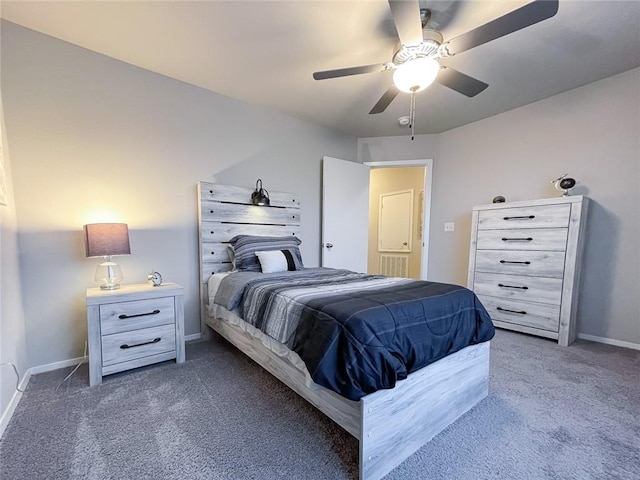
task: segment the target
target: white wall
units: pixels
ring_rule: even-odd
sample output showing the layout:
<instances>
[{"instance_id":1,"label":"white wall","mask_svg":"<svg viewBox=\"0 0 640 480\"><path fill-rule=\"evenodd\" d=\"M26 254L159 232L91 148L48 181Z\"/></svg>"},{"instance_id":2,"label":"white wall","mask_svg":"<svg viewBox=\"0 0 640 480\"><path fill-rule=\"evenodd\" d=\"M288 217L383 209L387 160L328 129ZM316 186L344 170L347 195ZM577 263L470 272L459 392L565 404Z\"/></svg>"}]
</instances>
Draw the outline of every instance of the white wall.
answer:
<instances>
[{"instance_id":1,"label":"white wall","mask_svg":"<svg viewBox=\"0 0 640 480\"><path fill-rule=\"evenodd\" d=\"M151 268L160 271L166 281L175 281L185 286L185 334L199 333L198 264L196 182L202 180L253 187L260 176L266 189L299 193L302 207L302 252L307 266L319 265L321 160L323 154L356 160L356 139L276 112L256 107L132 66L7 22L2 29L2 84L8 137L12 153L29 367L81 356L86 336L84 300L85 288L90 287L98 260L84 258L82 224L98 221L121 221L129 224L132 255L118 258L127 283L144 282Z\"/></svg>"},{"instance_id":2,"label":"white wall","mask_svg":"<svg viewBox=\"0 0 640 480\"><path fill-rule=\"evenodd\" d=\"M0 205L0 364L10 362L17 366L19 374L23 375L27 368L27 357L25 335L25 321L22 307L18 263L17 230L15 205L12 184L12 175L8 144L6 136L2 99L2 92L0 89L0 125L1 145L0 166L3 170L4 177L0 171L0 181L4 181L7 197L7 205ZM9 366L0 367L0 419L7 412L12 399L15 393L16 379L15 374ZM0 424L0 434L4 431L6 416Z\"/></svg>"},{"instance_id":3,"label":"white wall","mask_svg":"<svg viewBox=\"0 0 640 480\"><path fill-rule=\"evenodd\" d=\"M358 142L358 161L375 161L420 158L434 158L429 274L431 280L466 284L469 250L471 211L473 205L489 203L495 195L502 195L512 201L558 196L549 181L567 172L579 182L573 193L586 195L592 200L583 270L583 285L578 308L578 331L583 334L640 344L640 153L640 68L438 135L419 136L412 142L409 137L361 138ZM442 227L445 221L455 221L457 231L445 234Z\"/></svg>"}]
</instances>

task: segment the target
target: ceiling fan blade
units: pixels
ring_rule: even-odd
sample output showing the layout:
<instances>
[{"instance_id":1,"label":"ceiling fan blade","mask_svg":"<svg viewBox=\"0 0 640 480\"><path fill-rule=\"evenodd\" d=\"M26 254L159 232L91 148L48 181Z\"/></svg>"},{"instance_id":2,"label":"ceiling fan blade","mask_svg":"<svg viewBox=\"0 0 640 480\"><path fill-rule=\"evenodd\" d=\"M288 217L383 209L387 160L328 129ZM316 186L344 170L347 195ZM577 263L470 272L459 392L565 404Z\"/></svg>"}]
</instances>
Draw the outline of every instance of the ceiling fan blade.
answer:
<instances>
[{"instance_id":1,"label":"ceiling fan blade","mask_svg":"<svg viewBox=\"0 0 640 480\"><path fill-rule=\"evenodd\" d=\"M552 17L558 12L558 0L536 0L522 7L500 17L475 29L456 37L448 42L447 50L451 54L457 54L527 27Z\"/></svg>"},{"instance_id":2,"label":"ceiling fan blade","mask_svg":"<svg viewBox=\"0 0 640 480\"><path fill-rule=\"evenodd\" d=\"M313 78L316 80L320 80L340 77L377 72L381 72L387 70L388 68L386 64L373 64L375 65L370 65L354 67L323 71L313 73Z\"/></svg>"},{"instance_id":3,"label":"ceiling fan blade","mask_svg":"<svg viewBox=\"0 0 640 480\"><path fill-rule=\"evenodd\" d=\"M395 98L398 95L399 91L395 85L391 85L382 96L376 104L368 114L375 114L382 113L389 105Z\"/></svg>"},{"instance_id":4,"label":"ceiling fan blade","mask_svg":"<svg viewBox=\"0 0 640 480\"><path fill-rule=\"evenodd\" d=\"M423 41L422 25L421 23L419 3L418 0L388 0L398 35L402 44L407 45L416 45Z\"/></svg>"},{"instance_id":5,"label":"ceiling fan blade","mask_svg":"<svg viewBox=\"0 0 640 480\"><path fill-rule=\"evenodd\" d=\"M468 97L473 97L485 90L488 86L488 84L469 76L449 67L442 67L438 74L437 78L437 82Z\"/></svg>"}]
</instances>

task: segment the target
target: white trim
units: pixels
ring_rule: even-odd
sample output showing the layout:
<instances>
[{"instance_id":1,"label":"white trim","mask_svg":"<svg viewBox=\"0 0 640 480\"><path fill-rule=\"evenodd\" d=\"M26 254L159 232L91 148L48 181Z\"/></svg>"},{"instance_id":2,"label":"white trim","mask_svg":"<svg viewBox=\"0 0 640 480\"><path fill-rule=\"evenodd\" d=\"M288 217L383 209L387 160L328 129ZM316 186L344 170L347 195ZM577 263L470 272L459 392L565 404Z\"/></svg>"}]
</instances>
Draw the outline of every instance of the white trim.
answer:
<instances>
[{"instance_id":1,"label":"white trim","mask_svg":"<svg viewBox=\"0 0 640 480\"><path fill-rule=\"evenodd\" d=\"M24 374L23 377L18 386L19 390L15 391L5 410L0 417L0 439L3 434L23 394L20 390L25 390L32 375L43 373L71 366L75 366L79 363L85 363L88 359L88 357L78 357L75 358L38 366L27 369Z\"/></svg>"},{"instance_id":2,"label":"white trim","mask_svg":"<svg viewBox=\"0 0 640 480\"><path fill-rule=\"evenodd\" d=\"M5 410L0 417L0 438L1 438L23 394L23 392L16 390ZM20 390L24 390L30 379L31 373L31 369L28 369L25 373L18 387Z\"/></svg>"},{"instance_id":3,"label":"white trim","mask_svg":"<svg viewBox=\"0 0 640 480\"><path fill-rule=\"evenodd\" d=\"M185 342L199 340L202 338L202 334L201 333L197 333L195 334L185 335L184 340L185 338Z\"/></svg>"},{"instance_id":4,"label":"white trim","mask_svg":"<svg viewBox=\"0 0 640 480\"><path fill-rule=\"evenodd\" d=\"M429 243L430 239L430 228L431 208L433 172L433 159L429 159L425 161L425 176L424 183L425 193L423 197L424 204L423 207L423 228L422 237L423 245L421 272L421 279L427 280L428 276Z\"/></svg>"},{"instance_id":5,"label":"white trim","mask_svg":"<svg viewBox=\"0 0 640 480\"><path fill-rule=\"evenodd\" d=\"M88 357L83 356L61 361L33 367L28 370L29 375L33 375L47 372L71 366L75 366L79 363L85 363L88 361Z\"/></svg>"},{"instance_id":6,"label":"white trim","mask_svg":"<svg viewBox=\"0 0 640 480\"><path fill-rule=\"evenodd\" d=\"M76 366L80 363L86 363L89 357L83 356L74 358L33 367L26 370L21 382L18 386L20 390L24 390L27 385L32 375L34 375L72 366ZM24 392L16 390L7 407L0 417L0 438L1 438ZM197 333L191 335L185 336L185 341L197 340L201 338L201 334Z\"/></svg>"},{"instance_id":7,"label":"white trim","mask_svg":"<svg viewBox=\"0 0 640 480\"><path fill-rule=\"evenodd\" d=\"M601 337L585 334L578 334L578 338L581 339L601 343L615 346L637 350L640 350L640 344L618 340L609 338Z\"/></svg>"},{"instance_id":8,"label":"white trim","mask_svg":"<svg viewBox=\"0 0 640 480\"><path fill-rule=\"evenodd\" d=\"M19 385L20 390L24 390L28 384L31 376L37 374L77 365L81 360L84 364L88 359L88 357L79 357L75 358L38 366L27 369ZM1 438L24 392L16 390L7 407L0 417L0 438ZM640 344L585 334L578 334L579 339L632 349L636 350L640 350ZM185 341L191 341L201 339L201 334L197 333L185 336ZM373 163L382 163L380 162L370 162ZM425 232L427 227L425 223Z\"/></svg>"},{"instance_id":9,"label":"white trim","mask_svg":"<svg viewBox=\"0 0 640 480\"><path fill-rule=\"evenodd\" d=\"M416 160L407 160L385 161L377 161L363 162L363 164L374 168L379 167L383 167L387 168L412 166L423 166L432 163L432 159L420 159Z\"/></svg>"},{"instance_id":10,"label":"white trim","mask_svg":"<svg viewBox=\"0 0 640 480\"><path fill-rule=\"evenodd\" d=\"M421 259L421 280L428 280L428 265L429 247L430 225L433 172L433 159L418 159L414 160L379 161L365 162L362 163L372 168L389 168L413 166L425 166L424 190L423 221L422 243L423 243Z\"/></svg>"}]
</instances>

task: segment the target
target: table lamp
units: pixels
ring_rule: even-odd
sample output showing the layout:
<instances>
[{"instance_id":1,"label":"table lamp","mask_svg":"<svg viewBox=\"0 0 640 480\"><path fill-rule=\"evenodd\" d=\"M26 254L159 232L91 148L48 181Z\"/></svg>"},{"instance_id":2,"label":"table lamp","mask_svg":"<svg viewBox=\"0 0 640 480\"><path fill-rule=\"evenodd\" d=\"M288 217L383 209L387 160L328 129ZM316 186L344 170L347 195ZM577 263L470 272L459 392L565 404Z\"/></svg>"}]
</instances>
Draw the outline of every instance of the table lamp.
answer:
<instances>
[{"instance_id":1,"label":"table lamp","mask_svg":"<svg viewBox=\"0 0 640 480\"><path fill-rule=\"evenodd\" d=\"M130 245L127 224L121 223L97 223L84 225L86 257L104 257L105 261L98 265L94 279L99 284L101 289L110 290L118 289L123 278L120 267L116 262L112 261L112 256L119 255L126 255L130 254Z\"/></svg>"}]
</instances>

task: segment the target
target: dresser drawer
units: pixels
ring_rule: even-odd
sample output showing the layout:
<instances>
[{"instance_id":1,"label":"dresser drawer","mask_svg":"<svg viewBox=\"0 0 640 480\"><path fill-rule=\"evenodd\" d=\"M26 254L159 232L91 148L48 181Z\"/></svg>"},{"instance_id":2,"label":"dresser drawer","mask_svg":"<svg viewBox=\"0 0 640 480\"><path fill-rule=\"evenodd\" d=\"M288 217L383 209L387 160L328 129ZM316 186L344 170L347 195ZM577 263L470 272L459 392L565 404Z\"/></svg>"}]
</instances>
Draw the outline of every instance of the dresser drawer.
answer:
<instances>
[{"instance_id":1,"label":"dresser drawer","mask_svg":"<svg viewBox=\"0 0 640 480\"><path fill-rule=\"evenodd\" d=\"M493 229L515 229L568 227L571 208L569 204L562 204L560 205L551 205L522 207L502 208L491 210L482 210L478 212L478 230Z\"/></svg>"},{"instance_id":2,"label":"dresser drawer","mask_svg":"<svg viewBox=\"0 0 640 480\"><path fill-rule=\"evenodd\" d=\"M545 250L564 251L566 247L568 228L555 228L553 229L512 229L484 230L478 231L477 240L477 249L510 250Z\"/></svg>"},{"instance_id":3,"label":"dresser drawer","mask_svg":"<svg viewBox=\"0 0 640 480\"><path fill-rule=\"evenodd\" d=\"M476 250L475 269L478 272L494 273L514 275L537 276L557 278L562 278L564 271L564 263L565 253L552 251L524 251Z\"/></svg>"},{"instance_id":4,"label":"dresser drawer","mask_svg":"<svg viewBox=\"0 0 640 480\"><path fill-rule=\"evenodd\" d=\"M107 335L102 337L102 365L107 366L161 353L168 352L176 350L176 338L175 325L171 324Z\"/></svg>"},{"instance_id":5,"label":"dresser drawer","mask_svg":"<svg viewBox=\"0 0 640 480\"><path fill-rule=\"evenodd\" d=\"M481 295L497 297L512 300L517 300L558 305L561 305L562 285L562 279L558 278L534 277L530 276L510 275L476 272L474 277L473 290L477 295Z\"/></svg>"},{"instance_id":6,"label":"dresser drawer","mask_svg":"<svg viewBox=\"0 0 640 480\"><path fill-rule=\"evenodd\" d=\"M555 305L539 304L523 302L509 299L490 297L491 296L478 295L478 297L486 309L492 319L504 322L531 327L554 332L559 332L559 323L560 305Z\"/></svg>"},{"instance_id":7,"label":"dresser drawer","mask_svg":"<svg viewBox=\"0 0 640 480\"><path fill-rule=\"evenodd\" d=\"M174 297L163 297L99 305L100 307L100 313L101 335L107 335L116 333L162 325L173 324L175 320L174 301Z\"/></svg>"}]
</instances>

